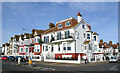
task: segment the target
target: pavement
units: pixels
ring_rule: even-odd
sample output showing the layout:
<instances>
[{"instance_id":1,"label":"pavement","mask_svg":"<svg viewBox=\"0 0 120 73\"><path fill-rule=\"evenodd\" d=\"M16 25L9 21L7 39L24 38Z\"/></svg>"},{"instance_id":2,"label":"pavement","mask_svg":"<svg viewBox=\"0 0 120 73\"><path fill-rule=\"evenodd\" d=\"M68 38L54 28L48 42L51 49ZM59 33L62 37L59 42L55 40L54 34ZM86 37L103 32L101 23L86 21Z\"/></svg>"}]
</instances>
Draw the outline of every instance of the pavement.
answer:
<instances>
[{"instance_id":1,"label":"pavement","mask_svg":"<svg viewBox=\"0 0 120 73\"><path fill-rule=\"evenodd\" d=\"M21 65L18 65L17 62L13 61L2 61L2 70L5 71L69 71L67 72L74 71L74 72L81 71L118 71L118 67L119 63L115 63L103 62L95 63L81 64L70 64L66 63L68 64L64 63L56 63L42 62L44 61L38 62L33 62L33 65L31 66L28 65L28 62L21 62Z\"/></svg>"}]
</instances>

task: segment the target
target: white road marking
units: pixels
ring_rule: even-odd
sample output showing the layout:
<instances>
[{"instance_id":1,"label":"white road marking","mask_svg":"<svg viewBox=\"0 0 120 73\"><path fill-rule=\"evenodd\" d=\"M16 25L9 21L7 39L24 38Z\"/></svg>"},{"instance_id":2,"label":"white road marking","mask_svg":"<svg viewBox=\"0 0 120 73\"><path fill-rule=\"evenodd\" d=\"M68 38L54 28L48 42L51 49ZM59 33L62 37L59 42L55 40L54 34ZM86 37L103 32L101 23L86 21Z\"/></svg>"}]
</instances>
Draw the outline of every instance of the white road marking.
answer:
<instances>
[{"instance_id":1,"label":"white road marking","mask_svg":"<svg viewBox=\"0 0 120 73\"><path fill-rule=\"evenodd\" d=\"M33 69L37 69L46 70L56 70L52 68L47 68L41 67L33 67Z\"/></svg>"},{"instance_id":2,"label":"white road marking","mask_svg":"<svg viewBox=\"0 0 120 73\"><path fill-rule=\"evenodd\" d=\"M114 66L111 68L109 69L116 70L118 69L116 67L118 66Z\"/></svg>"}]
</instances>

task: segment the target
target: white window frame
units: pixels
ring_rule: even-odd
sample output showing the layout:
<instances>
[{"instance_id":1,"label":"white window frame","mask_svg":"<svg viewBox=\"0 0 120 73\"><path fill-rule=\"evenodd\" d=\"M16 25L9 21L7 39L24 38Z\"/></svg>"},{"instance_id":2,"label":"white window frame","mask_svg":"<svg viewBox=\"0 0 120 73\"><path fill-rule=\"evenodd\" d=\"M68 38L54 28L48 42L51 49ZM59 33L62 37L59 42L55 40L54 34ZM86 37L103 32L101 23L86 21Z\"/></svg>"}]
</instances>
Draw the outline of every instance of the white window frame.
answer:
<instances>
[{"instance_id":1,"label":"white window frame","mask_svg":"<svg viewBox=\"0 0 120 73\"><path fill-rule=\"evenodd\" d=\"M67 21L69 22L65 22L65 27L70 26L71 25L71 21Z\"/></svg>"},{"instance_id":2,"label":"white window frame","mask_svg":"<svg viewBox=\"0 0 120 73\"><path fill-rule=\"evenodd\" d=\"M27 46L26 51L26 53L29 52L29 48Z\"/></svg>"},{"instance_id":3,"label":"white window frame","mask_svg":"<svg viewBox=\"0 0 120 73\"><path fill-rule=\"evenodd\" d=\"M67 50L70 51L71 51L71 43L67 43ZM68 47L70 47L70 50L68 50ZM69 45L68 46L68 44L69 44Z\"/></svg>"},{"instance_id":4,"label":"white window frame","mask_svg":"<svg viewBox=\"0 0 120 73\"><path fill-rule=\"evenodd\" d=\"M97 36L93 36L94 41L97 41ZM95 38L96 37L96 38ZM95 40L96 39L96 40Z\"/></svg>"},{"instance_id":5,"label":"white window frame","mask_svg":"<svg viewBox=\"0 0 120 73\"><path fill-rule=\"evenodd\" d=\"M87 40L88 38L89 37L89 40L91 38L89 32L87 35ZM90 36L88 36L88 35L89 35Z\"/></svg>"},{"instance_id":6,"label":"white window frame","mask_svg":"<svg viewBox=\"0 0 120 73\"><path fill-rule=\"evenodd\" d=\"M63 43L63 50L64 52L65 51L67 50L66 46L67 48L67 44L65 43ZM64 49L65 46L66 49L64 50ZM64 45L64 44L65 44L66 45Z\"/></svg>"},{"instance_id":7,"label":"white window frame","mask_svg":"<svg viewBox=\"0 0 120 73\"><path fill-rule=\"evenodd\" d=\"M61 24L58 24L58 29L62 28L63 26L62 22Z\"/></svg>"}]
</instances>

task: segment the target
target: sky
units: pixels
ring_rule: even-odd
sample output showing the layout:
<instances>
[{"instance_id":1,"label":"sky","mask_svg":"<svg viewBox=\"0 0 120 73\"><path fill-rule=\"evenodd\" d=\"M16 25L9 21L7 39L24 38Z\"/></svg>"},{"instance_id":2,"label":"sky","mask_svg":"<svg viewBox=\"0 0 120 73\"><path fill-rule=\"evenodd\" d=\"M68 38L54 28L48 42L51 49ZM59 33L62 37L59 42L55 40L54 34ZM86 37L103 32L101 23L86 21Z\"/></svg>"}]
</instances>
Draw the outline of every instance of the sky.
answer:
<instances>
[{"instance_id":1,"label":"sky","mask_svg":"<svg viewBox=\"0 0 120 73\"><path fill-rule=\"evenodd\" d=\"M91 25L92 31L97 32L99 35L99 40L102 39L106 42L113 41L113 43L119 42L118 41L118 3L116 2L3 2L2 5L2 43L7 43L9 40L9 38L15 36L13 35L18 35L22 34L26 32L28 33L31 32L32 29L40 29L44 30L49 28L49 23L54 23L55 25L58 21L66 19L70 17L73 17L77 19L77 14L79 11L82 15L82 17L85 21L86 22ZM24 28L27 30L22 30Z\"/></svg>"}]
</instances>

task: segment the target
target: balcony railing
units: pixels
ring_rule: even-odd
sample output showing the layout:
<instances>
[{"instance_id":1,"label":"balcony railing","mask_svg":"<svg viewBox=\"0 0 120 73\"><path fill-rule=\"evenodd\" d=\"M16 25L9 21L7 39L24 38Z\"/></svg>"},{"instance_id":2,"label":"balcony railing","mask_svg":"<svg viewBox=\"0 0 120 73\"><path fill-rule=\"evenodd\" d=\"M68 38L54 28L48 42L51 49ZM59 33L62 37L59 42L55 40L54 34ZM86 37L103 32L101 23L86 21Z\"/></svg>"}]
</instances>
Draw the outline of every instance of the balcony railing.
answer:
<instances>
[{"instance_id":1,"label":"balcony railing","mask_svg":"<svg viewBox=\"0 0 120 73\"><path fill-rule=\"evenodd\" d=\"M70 39L70 38L73 39L75 38L75 35L72 33L68 34L67 35L65 34L60 35L62 36L57 36L57 35L51 38L49 42L45 42L44 40L44 43L47 43L59 40Z\"/></svg>"}]
</instances>

